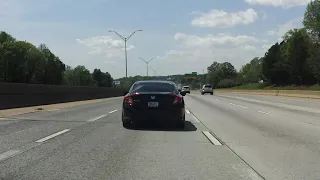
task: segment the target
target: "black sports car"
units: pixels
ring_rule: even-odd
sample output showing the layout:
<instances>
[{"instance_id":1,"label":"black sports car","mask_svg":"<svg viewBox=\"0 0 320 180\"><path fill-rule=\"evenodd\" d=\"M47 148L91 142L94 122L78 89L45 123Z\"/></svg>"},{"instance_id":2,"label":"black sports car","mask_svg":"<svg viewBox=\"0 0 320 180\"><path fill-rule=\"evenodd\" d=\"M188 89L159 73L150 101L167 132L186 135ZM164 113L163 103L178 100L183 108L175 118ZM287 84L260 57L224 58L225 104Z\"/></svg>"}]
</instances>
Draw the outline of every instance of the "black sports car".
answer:
<instances>
[{"instance_id":1,"label":"black sports car","mask_svg":"<svg viewBox=\"0 0 320 180\"><path fill-rule=\"evenodd\" d=\"M183 96L185 96L185 92L179 92L175 83L168 81L139 81L134 83L130 89L126 94L123 100L122 113L122 121L124 127L128 127L133 123L139 122L140 123L153 121L157 121L169 123L174 123L183 129L185 121L185 105Z\"/></svg>"}]
</instances>

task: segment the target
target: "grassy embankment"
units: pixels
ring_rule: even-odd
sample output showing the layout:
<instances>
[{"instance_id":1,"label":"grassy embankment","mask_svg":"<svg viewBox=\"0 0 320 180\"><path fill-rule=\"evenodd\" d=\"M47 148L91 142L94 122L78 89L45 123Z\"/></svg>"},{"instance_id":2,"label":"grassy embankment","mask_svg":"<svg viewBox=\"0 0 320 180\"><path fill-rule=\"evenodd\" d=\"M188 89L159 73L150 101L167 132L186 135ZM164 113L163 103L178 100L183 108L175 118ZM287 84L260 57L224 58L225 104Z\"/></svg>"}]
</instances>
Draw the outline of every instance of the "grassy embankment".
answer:
<instances>
[{"instance_id":1,"label":"grassy embankment","mask_svg":"<svg viewBox=\"0 0 320 180\"><path fill-rule=\"evenodd\" d=\"M306 86L297 86L293 85L289 86L278 86L268 85L264 83L257 83L255 84L251 84L239 86L234 87L230 88L226 88L228 89L241 90L303 90L316 91L320 91L320 85Z\"/></svg>"}]
</instances>

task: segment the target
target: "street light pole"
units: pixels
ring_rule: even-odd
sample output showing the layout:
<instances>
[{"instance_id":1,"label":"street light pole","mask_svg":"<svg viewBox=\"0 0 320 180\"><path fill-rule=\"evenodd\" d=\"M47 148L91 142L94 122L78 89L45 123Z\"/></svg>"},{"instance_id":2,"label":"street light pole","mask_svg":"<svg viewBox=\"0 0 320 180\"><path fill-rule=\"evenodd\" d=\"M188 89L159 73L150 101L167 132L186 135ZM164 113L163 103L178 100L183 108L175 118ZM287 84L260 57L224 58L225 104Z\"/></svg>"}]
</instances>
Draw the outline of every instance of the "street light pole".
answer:
<instances>
[{"instance_id":1,"label":"street light pole","mask_svg":"<svg viewBox=\"0 0 320 180\"><path fill-rule=\"evenodd\" d=\"M147 78L148 76L148 66L151 61L157 57L154 57L152 58L148 61L147 61L142 58L139 58L146 63L147 67Z\"/></svg>"},{"instance_id":2,"label":"street light pole","mask_svg":"<svg viewBox=\"0 0 320 180\"><path fill-rule=\"evenodd\" d=\"M125 37L118 33L118 32L111 30L110 30L107 32L112 32L119 36L124 42L125 44L125 55L126 69L126 79L128 74L127 73L127 42L136 32L141 31L143 30L136 30L129 35L130 36Z\"/></svg>"},{"instance_id":3,"label":"street light pole","mask_svg":"<svg viewBox=\"0 0 320 180\"><path fill-rule=\"evenodd\" d=\"M152 68L150 68L154 71L155 75L155 76L159 76L157 73L157 72L159 69L158 67L156 70Z\"/></svg>"}]
</instances>

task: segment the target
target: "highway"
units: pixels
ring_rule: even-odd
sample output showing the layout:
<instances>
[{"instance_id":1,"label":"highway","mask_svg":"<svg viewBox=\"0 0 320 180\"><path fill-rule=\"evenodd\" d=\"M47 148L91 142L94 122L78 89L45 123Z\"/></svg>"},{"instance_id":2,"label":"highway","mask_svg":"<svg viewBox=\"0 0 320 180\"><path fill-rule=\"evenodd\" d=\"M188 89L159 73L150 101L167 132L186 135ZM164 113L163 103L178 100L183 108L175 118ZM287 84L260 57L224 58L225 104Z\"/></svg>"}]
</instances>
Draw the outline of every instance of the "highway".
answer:
<instances>
[{"instance_id":1,"label":"highway","mask_svg":"<svg viewBox=\"0 0 320 180\"><path fill-rule=\"evenodd\" d=\"M184 129L168 128L161 126L147 126L130 129L123 128L121 122L121 98L111 98L101 102L47 111L31 113L0 119L0 179L28 179L32 180L77 179L147 180L151 179L168 180L247 180L270 179L275 180L320 179L320 100L268 96L227 94L203 95L193 92L185 96L186 108L186 123Z\"/></svg>"}]
</instances>

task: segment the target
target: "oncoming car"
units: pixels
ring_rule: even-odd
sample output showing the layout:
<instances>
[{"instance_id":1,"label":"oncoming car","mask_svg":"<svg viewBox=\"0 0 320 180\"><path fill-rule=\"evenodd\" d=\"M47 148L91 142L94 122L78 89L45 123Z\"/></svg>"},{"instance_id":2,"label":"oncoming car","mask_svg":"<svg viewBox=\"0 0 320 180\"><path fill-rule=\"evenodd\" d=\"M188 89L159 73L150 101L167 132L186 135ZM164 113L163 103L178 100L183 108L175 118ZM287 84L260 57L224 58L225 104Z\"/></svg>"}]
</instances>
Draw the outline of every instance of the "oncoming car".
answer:
<instances>
[{"instance_id":1,"label":"oncoming car","mask_svg":"<svg viewBox=\"0 0 320 180\"><path fill-rule=\"evenodd\" d=\"M207 93L211 93L209 94L213 95L213 89L211 84L207 84L203 85L203 86L201 90L200 90L202 95L206 94Z\"/></svg>"},{"instance_id":2,"label":"oncoming car","mask_svg":"<svg viewBox=\"0 0 320 180\"><path fill-rule=\"evenodd\" d=\"M158 121L168 123L173 123L179 127L184 128L185 120L185 104L183 96L185 95L185 92L179 92L175 83L168 81L138 81L133 84L128 93L124 96L122 108L122 122L124 127L130 127L131 124L140 123L147 123L151 121Z\"/></svg>"}]
</instances>

